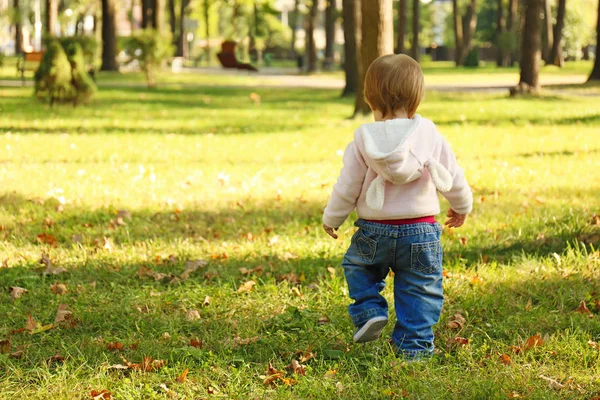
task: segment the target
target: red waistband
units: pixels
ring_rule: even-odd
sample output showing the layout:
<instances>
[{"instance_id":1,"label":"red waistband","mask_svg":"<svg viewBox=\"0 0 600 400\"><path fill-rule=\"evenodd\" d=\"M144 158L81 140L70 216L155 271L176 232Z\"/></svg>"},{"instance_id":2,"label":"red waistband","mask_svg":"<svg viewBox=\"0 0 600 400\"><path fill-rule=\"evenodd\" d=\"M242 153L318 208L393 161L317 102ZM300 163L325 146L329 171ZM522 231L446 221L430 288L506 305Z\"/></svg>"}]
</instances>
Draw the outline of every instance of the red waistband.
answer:
<instances>
[{"instance_id":1,"label":"red waistband","mask_svg":"<svg viewBox=\"0 0 600 400\"><path fill-rule=\"evenodd\" d=\"M422 217L409 219L405 219L383 220L365 220L368 222L390 225L405 225L419 223L431 223L433 224L437 222L434 216L428 216Z\"/></svg>"}]
</instances>

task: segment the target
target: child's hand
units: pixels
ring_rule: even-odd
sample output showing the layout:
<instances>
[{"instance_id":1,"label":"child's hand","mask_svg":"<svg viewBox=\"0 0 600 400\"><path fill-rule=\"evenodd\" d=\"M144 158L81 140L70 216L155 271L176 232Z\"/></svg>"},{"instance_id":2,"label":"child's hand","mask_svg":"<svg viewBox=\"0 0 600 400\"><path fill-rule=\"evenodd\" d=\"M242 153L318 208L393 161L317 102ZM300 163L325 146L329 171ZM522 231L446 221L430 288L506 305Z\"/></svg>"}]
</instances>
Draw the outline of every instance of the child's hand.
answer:
<instances>
[{"instance_id":1,"label":"child's hand","mask_svg":"<svg viewBox=\"0 0 600 400\"><path fill-rule=\"evenodd\" d=\"M453 210L454 209L449 209L447 215L448 219L445 223L445 225L451 228L457 228L463 225L467 216L466 214L460 214Z\"/></svg>"},{"instance_id":2,"label":"child's hand","mask_svg":"<svg viewBox=\"0 0 600 400\"><path fill-rule=\"evenodd\" d=\"M334 232L338 230L338 228L332 228L324 224L323 223L323 228L328 235L337 240L338 236L338 235Z\"/></svg>"}]
</instances>

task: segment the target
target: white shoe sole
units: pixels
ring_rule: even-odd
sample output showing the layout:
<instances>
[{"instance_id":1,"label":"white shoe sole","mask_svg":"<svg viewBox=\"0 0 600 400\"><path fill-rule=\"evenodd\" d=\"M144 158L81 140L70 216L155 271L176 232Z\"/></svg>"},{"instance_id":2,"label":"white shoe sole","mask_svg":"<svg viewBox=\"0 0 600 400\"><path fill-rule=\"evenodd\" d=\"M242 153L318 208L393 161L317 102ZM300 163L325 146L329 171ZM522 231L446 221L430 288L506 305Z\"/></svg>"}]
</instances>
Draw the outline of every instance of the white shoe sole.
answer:
<instances>
[{"instance_id":1,"label":"white shoe sole","mask_svg":"<svg viewBox=\"0 0 600 400\"><path fill-rule=\"evenodd\" d=\"M364 343L376 340L381 336L382 331L386 325L388 321L388 317L376 317L367 321L364 326L359 329L355 334L353 338L354 342L359 343Z\"/></svg>"}]
</instances>

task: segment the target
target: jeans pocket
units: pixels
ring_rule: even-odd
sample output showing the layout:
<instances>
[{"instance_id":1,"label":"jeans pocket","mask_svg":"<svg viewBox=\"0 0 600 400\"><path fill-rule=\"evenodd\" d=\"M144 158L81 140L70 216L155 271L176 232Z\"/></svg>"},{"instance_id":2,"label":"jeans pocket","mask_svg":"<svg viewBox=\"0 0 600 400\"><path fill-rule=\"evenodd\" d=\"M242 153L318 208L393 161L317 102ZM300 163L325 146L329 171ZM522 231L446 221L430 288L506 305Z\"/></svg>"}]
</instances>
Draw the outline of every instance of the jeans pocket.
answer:
<instances>
[{"instance_id":1,"label":"jeans pocket","mask_svg":"<svg viewBox=\"0 0 600 400\"><path fill-rule=\"evenodd\" d=\"M431 241L433 242L415 243L411 244L411 266L413 269L422 273L431 274L440 270L442 262L442 252L441 243L438 241Z\"/></svg>"},{"instance_id":2,"label":"jeans pocket","mask_svg":"<svg viewBox=\"0 0 600 400\"><path fill-rule=\"evenodd\" d=\"M376 255L377 247L377 241L368 237L363 233L362 229L359 229L353 237L354 245L357 254L360 258L366 262L371 263L374 259Z\"/></svg>"}]
</instances>

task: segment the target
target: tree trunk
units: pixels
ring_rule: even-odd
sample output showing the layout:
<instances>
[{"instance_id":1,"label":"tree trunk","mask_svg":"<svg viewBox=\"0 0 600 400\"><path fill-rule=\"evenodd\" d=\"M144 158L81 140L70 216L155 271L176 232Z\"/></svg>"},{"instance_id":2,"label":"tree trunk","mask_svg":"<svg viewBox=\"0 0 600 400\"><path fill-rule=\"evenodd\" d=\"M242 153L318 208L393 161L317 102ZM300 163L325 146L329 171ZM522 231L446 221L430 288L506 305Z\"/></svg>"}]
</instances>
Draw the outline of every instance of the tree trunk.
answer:
<instances>
[{"instance_id":1,"label":"tree trunk","mask_svg":"<svg viewBox=\"0 0 600 400\"><path fill-rule=\"evenodd\" d=\"M505 62L505 56L504 51L500 48L499 43L500 38L504 34L506 26L505 21L503 6L503 0L497 0L497 19L496 38L497 52L498 50L497 59L497 66L500 67L504 66Z\"/></svg>"},{"instance_id":2,"label":"tree trunk","mask_svg":"<svg viewBox=\"0 0 600 400\"><path fill-rule=\"evenodd\" d=\"M295 59L296 57L296 50L297 30L299 7L300 0L295 0L294 5L294 10L290 22L290 26L292 31L292 35L290 49L290 58Z\"/></svg>"},{"instance_id":3,"label":"tree trunk","mask_svg":"<svg viewBox=\"0 0 600 400\"><path fill-rule=\"evenodd\" d=\"M548 64L552 63L551 59L551 55L553 46L553 27L552 20L551 5L550 0L544 0L544 19L545 25L544 30L543 55L543 59L547 65Z\"/></svg>"},{"instance_id":4,"label":"tree trunk","mask_svg":"<svg viewBox=\"0 0 600 400\"><path fill-rule=\"evenodd\" d=\"M314 37L315 21L317 16L318 10L318 0L313 0L309 10L309 13L306 18L306 46L305 46L307 54L307 72L315 72L317 69L317 54L316 45Z\"/></svg>"},{"instance_id":5,"label":"tree trunk","mask_svg":"<svg viewBox=\"0 0 600 400\"><path fill-rule=\"evenodd\" d=\"M463 65L462 55L463 53L463 32L462 15L459 8L458 0L453 0L454 31L455 37L455 62L457 66Z\"/></svg>"},{"instance_id":6,"label":"tree trunk","mask_svg":"<svg viewBox=\"0 0 600 400\"><path fill-rule=\"evenodd\" d=\"M141 23L142 29L146 29L150 27L152 22L152 13L153 15L152 6L153 0L141 0L142 12L142 19Z\"/></svg>"},{"instance_id":7,"label":"tree trunk","mask_svg":"<svg viewBox=\"0 0 600 400\"><path fill-rule=\"evenodd\" d=\"M210 8L209 0L204 0L204 10L205 28L206 44L205 51L206 61L208 66L210 64L211 56L211 51L209 37L210 39L210 19L209 6Z\"/></svg>"},{"instance_id":8,"label":"tree trunk","mask_svg":"<svg viewBox=\"0 0 600 400\"><path fill-rule=\"evenodd\" d=\"M506 28L507 32L511 33L516 39L517 36L517 28L518 8L519 0L509 0L508 14ZM510 60L509 64L514 65L518 58L516 48L510 55Z\"/></svg>"},{"instance_id":9,"label":"tree trunk","mask_svg":"<svg viewBox=\"0 0 600 400\"><path fill-rule=\"evenodd\" d=\"M186 9L189 3L189 0L181 0L180 7L179 32L177 37L177 41L176 56L179 57L186 57L187 55L185 43L185 25L184 27Z\"/></svg>"},{"instance_id":10,"label":"tree trunk","mask_svg":"<svg viewBox=\"0 0 600 400\"><path fill-rule=\"evenodd\" d=\"M23 51L22 46L23 43L22 24L21 25L22 20L20 7L19 0L13 0L13 6L15 14L14 26L15 30L15 38L14 36L15 44L14 48L16 55L20 55Z\"/></svg>"},{"instance_id":11,"label":"tree trunk","mask_svg":"<svg viewBox=\"0 0 600 400\"><path fill-rule=\"evenodd\" d=\"M589 78L588 81L600 81L600 57L598 54L600 46L600 0L598 3L597 27L597 42L594 66Z\"/></svg>"},{"instance_id":12,"label":"tree trunk","mask_svg":"<svg viewBox=\"0 0 600 400\"><path fill-rule=\"evenodd\" d=\"M45 24L44 30L45 34L52 36L56 35L55 31L58 20L58 0L46 0L45 3L46 7Z\"/></svg>"},{"instance_id":13,"label":"tree trunk","mask_svg":"<svg viewBox=\"0 0 600 400\"><path fill-rule=\"evenodd\" d=\"M152 23L154 29L159 32L162 32L164 28L164 14L165 4L164 0L153 0L153 4Z\"/></svg>"},{"instance_id":14,"label":"tree trunk","mask_svg":"<svg viewBox=\"0 0 600 400\"><path fill-rule=\"evenodd\" d=\"M397 41L396 44L396 54L403 54L406 52L405 45L405 40L407 24L407 15L408 11L407 8L408 4L408 0L399 0L398 11Z\"/></svg>"},{"instance_id":15,"label":"tree trunk","mask_svg":"<svg viewBox=\"0 0 600 400\"><path fill-rule=\"evenodd\" d=\"M359 64L359 90L356 96L356 102L354 115L363 114L369 114L371 111L370 106L364 101L364 85L366 73L368 68L373 61L380 56L393 53L394 38L393 33L393 4L392 0L363 0L361 5L362 15L361 27L362 37Z\"/></svg>"},{"instance_id":16,"label":"tree trunk","mask_svg":"<svg viewBox=\"0 0 600 400\"><path fill-rule=\"evenodd\" d=\"M334 63L335 30L336 15L337 13L336 4L336 0L326 0L325 21L326 45L325 50L325 54L324 69L331 70Z\"/></svg>"},{"instance_id":17,"label":"tree trunk","mask_svg":"<svg viewBox=\"0 0 600 400\"><path fill-rule=\"evenodd\" d=\"M462 27L462 32L459 33L460 39L460 47L457 45L456 65L464 65L466 58L472 47L472 40L474 36L477 24L477 19L476 0L470 0L466 10L466 13L463 20L455 0L454 0L455 10L455 29L457 32L459 27ZM457 43L459 43L459 41L457 37Z\"/></svg>"},{"instance_id":18,"label":"tree trunk","mask_svg":"<svg viewBox=\"0 0 600 400\"><path fill-rule=\"evenodd\" d=\"M411 54L412 58L419 62L420 56L420 43L419 39L420 27L420 0L413 0L413 38L411 49Z\"/></svg>"},{"instance_id":19,"label":"tree trunk","mask_svg":"<svg viewBox=\"0 0 600 400\"><path fill-rule=\"evenodd\" d=\"M116 19L115 0L102 0L102 62L101 71L118 71L118 66L116 60L117 47L116 32Z\"/></svg>"},{"instance_id":20,"label":"tree trunk","mask_svg":"<svg viewBox=\"0 0 600 400\"><path fill-rule=\"evenodd\" d=\"M560 67L564 66L564 58L562 52L562 44L563 30L565 22L566 8L566 0L559 0L558 4L557 15L557 22L554 27L554 30L553 34L554 38L552 49L549 58L550 63Z\"/></svg>"},{"instance_id":21,"label":"tree trunk","mask_svg":"<svg viewBox=\"0 0 600 400\"><path fill-rule=\"evenodd\" d=\"M170 31L174 46L175 45L177 44L177 32L176 11L176 7L175 0L168 0L169 22Z\"/></svg>"},{"instance_id":22,"label":"tree trunk","mask_svg":"<svg viewBox=\"0 0 600 400\"><path fill-rule=\"evenodd\" d=\"M539 79L539 74L541 66L541 39L542 21L540 16L543 10L543 0L527 0L525 7L525 20L522 38L521 55L521 68L520 81L518 87L513 90L513 94L518 93L530 93L534 94L538 92L540 88Z\"/></svg>"},{"instance_id":23,"label":"tree trunk","mask_svg":"<svg viewBox=\"0 0 600 400\"><path fill-rule=\"evenodd\" d=\"M358 83L358 68L357 51L359 50L361 37L360 4L360 0L343 0L343 19L344 41L344 65L346 84L341 97L350 96L356 94Z\"/></svg>"}]
</instances>

